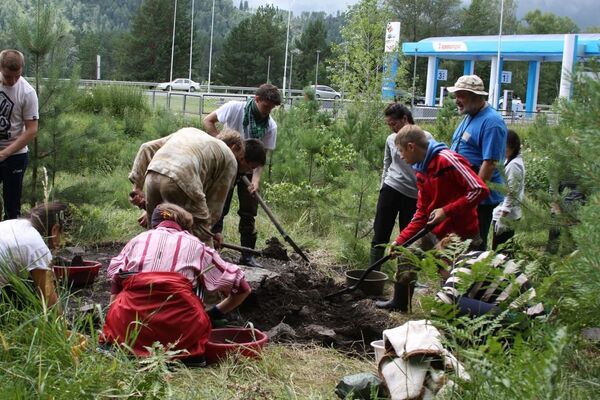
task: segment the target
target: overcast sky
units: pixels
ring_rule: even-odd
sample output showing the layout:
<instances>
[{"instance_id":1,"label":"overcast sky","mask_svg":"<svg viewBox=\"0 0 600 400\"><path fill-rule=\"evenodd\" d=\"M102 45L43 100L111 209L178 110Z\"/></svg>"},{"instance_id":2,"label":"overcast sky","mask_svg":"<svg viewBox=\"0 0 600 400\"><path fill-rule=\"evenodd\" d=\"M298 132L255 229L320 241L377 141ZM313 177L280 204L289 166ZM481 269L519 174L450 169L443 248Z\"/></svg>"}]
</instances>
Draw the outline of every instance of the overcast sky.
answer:
<instances>
[{"instance_id":1,"label":"overcast sky","mask_svg":"<svg viewBox=\"0 0 600 400\"><path fill-rule=\"evenodd\" d=\"M543 12L550 12L562 16L567 16L571 18L583 29L590 26L600 26L600 18L598 12L598 0L520 0L517 14L520 19L530 10L539 9ZM254 7L265 4L273 4L282 9L288 9L289 4L293 4L293 12L298 13L305 11L324 11L328 13L334 13L338 10L344 11L349 5L357 3L359 0L248 0L251 7ZM236 0L234 0L234 4L240 3ZM468 0L464 0L465 4L470 2Z\"/></svg>"}]
</instances>

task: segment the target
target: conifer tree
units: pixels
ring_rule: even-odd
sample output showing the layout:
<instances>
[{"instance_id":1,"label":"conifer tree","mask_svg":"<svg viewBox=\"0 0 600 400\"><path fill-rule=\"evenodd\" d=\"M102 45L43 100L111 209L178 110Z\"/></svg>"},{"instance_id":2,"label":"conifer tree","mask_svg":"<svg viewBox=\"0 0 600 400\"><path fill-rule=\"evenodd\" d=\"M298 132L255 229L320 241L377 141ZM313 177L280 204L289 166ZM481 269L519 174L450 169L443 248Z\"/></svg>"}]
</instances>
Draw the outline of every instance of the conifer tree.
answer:
<instances>
[{"instance_id":1,"label":"conifer tree","mask_svg":"<svg viewBox=\"0 0 600 400\"><path fill-rule=\"evenodd\" d=\"M330 47L327 41L327 31L322 17L309 22L299 39L295 39L295 46L300 52L294 59L294 69L299 80L298 84L304 86L314 82L315 78L316 58L316 51L319 50L319 62L318 83L325 84L329 83L328 75L325 66L330 54Z\"/></svg>"},{"instance_id":2,"label":"conifer tree","mask_svg":"<svg viewBox=\"0 0 600 400\"><path fill-rule=\"evenodd\" d=\"M266 82L268 74L272 83L281 86L283 77L282 73L284 60L286 27L281 16L276 8L272 6L264 6L258 8L255 14L243 21L228 34L213 72L217 81L225 85L256 86ZM269 55L271 59L269 74L267 71Z\"/></svg>"}]
</instances>

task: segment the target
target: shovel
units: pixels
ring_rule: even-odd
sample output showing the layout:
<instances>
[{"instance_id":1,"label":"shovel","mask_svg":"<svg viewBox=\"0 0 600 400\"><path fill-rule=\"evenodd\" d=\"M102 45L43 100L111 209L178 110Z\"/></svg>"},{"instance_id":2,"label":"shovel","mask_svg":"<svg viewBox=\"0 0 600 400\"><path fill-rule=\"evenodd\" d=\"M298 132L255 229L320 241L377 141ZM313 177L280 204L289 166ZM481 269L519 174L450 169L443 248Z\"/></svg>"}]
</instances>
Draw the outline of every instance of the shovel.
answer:
<instances>
[{"instance_id":1,"label":"shovel","mask_svg":"<svg viewBox=\"0 0 600 400\"><path fill-rule=\"evenodd\" d=\"M250 253L256 256L263 256L263 252L262 251L250 248L224 242L222 244L221 242L221 247L230 249L241 252L245 252Z\"/></svg>"},{"instance_id":2,"label":"shovel","mask_svg":"<svg viewBox=\"0 0 600 400\"><path fill-rule=\"evenodd\" d=\"M245 252L250 253L256 256L286 261L289 261L289 257L287 257L287 252L282 249L283 255L279 252L274 252L269 248L262 250L258 250L250 248L228 243L225 242L221 244L221 247L230 249L241 252Z\"/></svg>"},{"instance_id":3,"label":"shovel","mask_svg":"<svg viewBox=\"0 0 600 400\"><path fill-rule=\"evenodd\" d=\"M289 243L296 253L298 253L306 262L310 263L308 258L291 238L287 234L281 226L275 217L258 192L255 192L254 195L263 209L285 240ZM251 184L250 180L246 176L242 176L242 181L246 186L250 186Z\"/></svg>"},{"instance_id":4,"label":"shovel","mask_svg":"<svg viewBox=\"0 0 600 400\"><path fill-rule=\"evenodd\" d=\"M392 258L392 254L388 254L374 263L365 270L359 279L357 283L349 287L343 289L339 291L324 296L324 299L328 299L336 296L352 292L356 290L369 274L371 272L383 264L387 261ZM417 232L414 236L410 238L402 244L403 248L409 246L430 232L433 226L427 225L424 228Z\"/></svg>"}]
</instances>

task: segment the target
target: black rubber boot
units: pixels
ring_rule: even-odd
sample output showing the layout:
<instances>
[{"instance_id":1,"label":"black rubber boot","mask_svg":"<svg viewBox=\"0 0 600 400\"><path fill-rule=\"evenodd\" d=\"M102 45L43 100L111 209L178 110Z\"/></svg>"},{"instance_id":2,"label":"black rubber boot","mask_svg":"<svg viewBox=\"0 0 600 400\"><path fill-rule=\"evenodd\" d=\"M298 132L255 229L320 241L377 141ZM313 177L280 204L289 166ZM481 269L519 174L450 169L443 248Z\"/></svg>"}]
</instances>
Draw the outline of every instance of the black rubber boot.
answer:
<instances>
[{"instance_id":1,"label":"black rubber boot","mask_svg":"<svg viewBox=\"0 0 600 400\"><path fill-rule=\"evenodd\" d=\"M371 265L375 263L377 261L384 257L386 248L382 246L381 247L377 246L378 247L371 247L370 252L370 257L369 264ZM381 268L381 266L378 267L374 269L378 271L381 269Z\"/></svg>"},{"instance_id":2,"label":"black rubber boot","mask_svg":"<svg viewBox=\"0 0 600 400\"><path fill-rule=\"evenodd\" d=\"M239 262L240 265L244 265L256 268L264 268L255 258L253 254L246 252L242 252ZM241 236L240 242L241 246L254 249L256 242L257 238L255 235L249 236Z\"/></svg>"},{"instance_id":3,"label":"black rubber boot","mask_svg":"<svg viewBox=\"0 0 600 400\"><path fill-rule=\"evenodd\" d=\"M375 305L377 308L390 310L391 311L395 311L408 312L411 308L411 302L414 291L414 284L407 285L402 283L397 283L397 281L394 285L394 291L393 296L390 300L384 301L377 301Z\"/></svg>"}]
</instances>

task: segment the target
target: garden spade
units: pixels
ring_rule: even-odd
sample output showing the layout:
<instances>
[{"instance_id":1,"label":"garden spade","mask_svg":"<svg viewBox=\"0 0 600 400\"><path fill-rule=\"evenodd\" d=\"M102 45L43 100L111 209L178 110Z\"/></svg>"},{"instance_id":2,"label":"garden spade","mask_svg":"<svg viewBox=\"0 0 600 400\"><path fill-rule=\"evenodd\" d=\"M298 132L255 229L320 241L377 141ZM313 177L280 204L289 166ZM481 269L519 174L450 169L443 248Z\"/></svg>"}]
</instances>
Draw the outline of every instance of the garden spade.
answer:
<instances>
[{"instance_id":1,"label":"garden spade","mask_svg":"<svg viewBox=\"0 0 600 400\"><path fill-rule=\"evenodd\" d=\"M287 234L277 220L258 192L255 192L254 194L263 209L285 240L285 241L289 243L296 253L298 253L306 262L310 263L308 258L291 238ZM250 186L251 184L250 180L246 176L242 176L242 181L246 186Z\"/></svg>"},{"instance_id":2,"label":"garden spade","mask_svg":"<svg viewBox=\"0 0 600 400\"><path fill-rule=\"evenodd\" d=\"M387 261L392 258L392 254L388 254L374 263L365 270L359 279L357 283L349 287L343 289L339 291L327 295L323 298L328 299L340 295L352 292L352 291L356 290L369 274L371 272L383 264ZM402 244L403 248L409 246L430 232L433 226L427 225L424 228L417 232L414 236L410 238Z\"/></svg>"}]
</instances>

